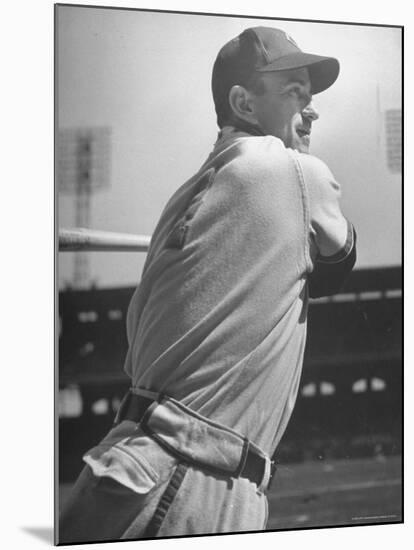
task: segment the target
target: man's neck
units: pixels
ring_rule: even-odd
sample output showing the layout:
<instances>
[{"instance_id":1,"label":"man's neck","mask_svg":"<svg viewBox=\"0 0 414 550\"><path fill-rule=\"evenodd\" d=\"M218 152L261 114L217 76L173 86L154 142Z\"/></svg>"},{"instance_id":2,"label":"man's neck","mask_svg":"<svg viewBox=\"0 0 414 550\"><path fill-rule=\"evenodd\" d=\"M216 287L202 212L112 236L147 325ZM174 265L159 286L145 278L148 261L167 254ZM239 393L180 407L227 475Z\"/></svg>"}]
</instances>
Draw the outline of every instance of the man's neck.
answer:
<instances>
[{"instance_id":1,"label":"man's neck","mask_svg":"<svg viewBox=\"0 0 414 550\"><path fill-rule=\"evenodd\" d=\"M229 127L230 126L234 127L237 130L247 133L254 136L264 136L265 134L257 124L250 123L246 121L244 121L240 119L236 119L229 123Z\"/></svg>"}]
</instances>

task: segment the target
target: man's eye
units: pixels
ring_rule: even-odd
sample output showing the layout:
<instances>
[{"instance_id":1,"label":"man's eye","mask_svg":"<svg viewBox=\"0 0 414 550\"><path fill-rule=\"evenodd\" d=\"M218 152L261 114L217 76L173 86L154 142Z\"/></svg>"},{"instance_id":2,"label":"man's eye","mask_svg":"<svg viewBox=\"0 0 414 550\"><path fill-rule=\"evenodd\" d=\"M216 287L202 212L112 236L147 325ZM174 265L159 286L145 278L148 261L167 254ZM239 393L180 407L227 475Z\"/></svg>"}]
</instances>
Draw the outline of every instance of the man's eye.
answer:
<instances>
[{"instance_id":1,"label":"man's eye","mask_svg":"<svg viewBox=\"0 0 414 550\"><path fill-rule=\"evenodd\" d=\"M294 86L287 91L288 95L297 99L302 102L305 107L312 99L312 95L309 93L303 88L299 86Z\"/></svg>"},{"instance_id":2,"label":"man's eye","mask_svg":"<svg viewBox=\"0 0 414 550\"><path fill-rule=\"evenodd\" d=\"M294 86L287 91L288 95L297 99L303 102L308 103L310 100L310 96L305 89L299 86Z\"/></svg>"},{"instance_id":3,"label":"man's eye","mask_svg":"<svg viewBox=\"0 0 414 550\"><path fill-rule=\"evenodd\" d=\"M296 86L289 89L288 92L291 95L295 95L299 96L302 95L302 91L300 87Z\"/></svg>"}]
</instances>

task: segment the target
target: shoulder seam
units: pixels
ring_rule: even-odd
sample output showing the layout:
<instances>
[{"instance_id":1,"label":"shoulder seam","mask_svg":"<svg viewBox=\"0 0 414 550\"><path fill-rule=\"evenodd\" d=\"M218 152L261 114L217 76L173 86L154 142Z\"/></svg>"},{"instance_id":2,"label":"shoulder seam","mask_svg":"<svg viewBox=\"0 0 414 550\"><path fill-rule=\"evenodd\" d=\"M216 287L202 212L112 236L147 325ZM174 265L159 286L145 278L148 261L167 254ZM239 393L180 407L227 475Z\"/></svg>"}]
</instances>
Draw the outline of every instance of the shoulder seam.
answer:
<instances>
[{"instance_id":1,"label":"shoulder seam","mask_svg":"<svg viewBox=\"0 0 414 550\"><path fill-rule=\"evenodd\" d=\"M303 234L304 242L304 259L306 272L312 270L312 262L310 254L309 234L310 222L309 196L302 169L294 151L287 149L286 150L295 167L295 170L298 177L301 195L303 211L304 235Z\"/></svg>"}]
</instances>

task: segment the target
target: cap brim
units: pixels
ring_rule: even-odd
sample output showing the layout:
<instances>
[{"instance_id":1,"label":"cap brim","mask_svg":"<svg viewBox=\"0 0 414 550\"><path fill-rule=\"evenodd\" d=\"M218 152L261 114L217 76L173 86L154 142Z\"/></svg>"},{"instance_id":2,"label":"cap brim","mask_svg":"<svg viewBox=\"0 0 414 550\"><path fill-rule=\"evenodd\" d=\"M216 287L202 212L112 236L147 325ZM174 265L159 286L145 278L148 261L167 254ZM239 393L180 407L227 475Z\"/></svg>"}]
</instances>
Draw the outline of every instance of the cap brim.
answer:
<instances>
[{"instance_id":1,"label":"cap brim","mask_svg":"<svg viewBox=\"0 0 414 550\"><path fill-rule=\"evenodd\" d=\"M308 68L311 82L311 89L313 95L319 93L330 87L337 79L339 72L339 63L337 59L330 57L326 57L313 54L309 54L302 52L295 52L286 55L263 67L256 69L260 72L271 72L289 70L303 68Z\"/></svg>"}]
</instances>

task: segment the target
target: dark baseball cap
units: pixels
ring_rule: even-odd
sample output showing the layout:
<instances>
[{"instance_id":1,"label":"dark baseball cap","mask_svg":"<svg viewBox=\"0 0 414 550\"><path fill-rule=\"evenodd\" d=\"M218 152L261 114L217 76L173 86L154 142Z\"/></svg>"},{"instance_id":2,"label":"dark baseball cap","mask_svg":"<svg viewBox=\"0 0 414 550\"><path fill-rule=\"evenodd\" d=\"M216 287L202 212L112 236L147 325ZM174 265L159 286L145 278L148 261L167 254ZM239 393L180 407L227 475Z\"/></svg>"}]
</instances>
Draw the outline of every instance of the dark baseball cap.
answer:
<instances>
[{"instance_id":1,"label":"dark baseball cap","mask_svg":"<svg viewBox=\"0 0 414 550\"><path fill-rule=\"evenodd\" d=\"M212 90L216 107L224 101L228 101L228 94L233 85L245 85L251 77L254 72L272 72L303 68L308 68L311 85L311 93L316 94L330 87L338 77L339 71L339 63L337 59L303 52L292 38L284 31L279 29L266 27L256 27L247 29L223 46L218 54L213 68L212 79Z\"/></svg>"}]
</instances>

